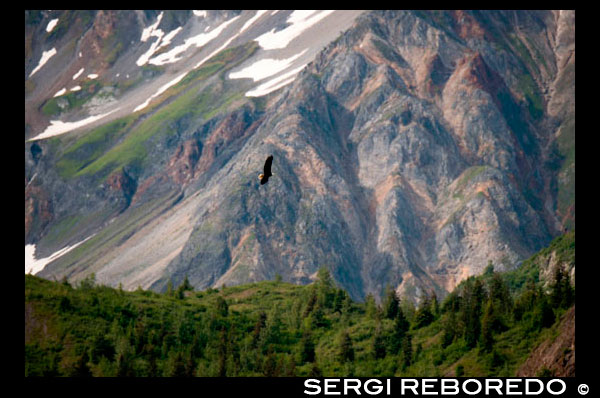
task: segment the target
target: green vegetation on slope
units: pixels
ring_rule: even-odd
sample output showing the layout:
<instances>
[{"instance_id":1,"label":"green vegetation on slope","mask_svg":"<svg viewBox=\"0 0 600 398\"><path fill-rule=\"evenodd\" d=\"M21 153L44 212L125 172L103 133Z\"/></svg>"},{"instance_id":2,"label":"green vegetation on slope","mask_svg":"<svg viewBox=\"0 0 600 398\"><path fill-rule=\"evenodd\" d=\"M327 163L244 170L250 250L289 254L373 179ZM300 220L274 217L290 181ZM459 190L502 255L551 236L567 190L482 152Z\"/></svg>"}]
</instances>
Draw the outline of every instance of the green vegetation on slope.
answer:
<instances>
[{"instance_id":1,"label":"green vegetation on slope","mask_svg":"<svg viewBox=\"0 0 600 398\"><path fill-rule=\"evenodd\" d=\"M565 272L556 271L555 281L546 292L528 268L500 275L489 266L483 275L466 279L440 304L434 295L424 298L416 308L407 300L401 301L390 288L379 306L371 295L362 303L353 302L344 290L336 288L329 272L321 268L316 282L307 286L298 286L276 280L195 292L187 280L175 289L170 282L165 295L139 289L133 292L95 285L93 274L74 288L67 282L53 282L29 275L25 275L25 376L322 376L428 376L459 375L470 376L512 376L537 344L557 333L557 318L574 303L574 291ZM551 246L532 258L553 250L564 261L574 261L574 234L554 240Z\"/></svg>"},{"instance_id":2,"label":"green vegetation on slope","mask_svg":"<svg viewBox=\"0 0 600 398\"><path fill-rule=\"evenodd\" d=\"M84 175L99 175L105 179L112 171L127 166L141 166L148 155L148 148L159 136L176 133L175 121L197 118L210 119L230 105L235 100L244 97L233 85L225 85L221 88L201 85L205 80L218 73L223 73L251 55L258 48L255 42L245 45L222 51L209 60L199 68L191 72L177 84L167 90L148 107L142 111L101 126L78 138L75 144L67 149L57 163L61 177L66 179ZM61 140L66 138L58 137L54 140ZM93 153L89 148L94 148Z\"/></svg>"}]
</instances>

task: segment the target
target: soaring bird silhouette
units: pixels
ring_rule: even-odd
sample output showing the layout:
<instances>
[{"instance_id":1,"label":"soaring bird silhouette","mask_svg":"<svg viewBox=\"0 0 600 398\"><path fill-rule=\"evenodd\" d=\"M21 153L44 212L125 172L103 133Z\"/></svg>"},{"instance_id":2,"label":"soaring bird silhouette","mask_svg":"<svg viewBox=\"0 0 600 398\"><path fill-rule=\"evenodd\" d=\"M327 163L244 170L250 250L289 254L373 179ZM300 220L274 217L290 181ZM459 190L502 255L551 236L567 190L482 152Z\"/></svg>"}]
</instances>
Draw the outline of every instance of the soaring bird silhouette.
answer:
<instances>
[{"instance_id":1,"label":"soaring bird silhouette","mask_svg":"<svg viewBox=\"0 0 600 398\"><path fill-rule=\"evenodd\" d=\"M263 171L264 172L259 175L260 183L262 185L266 184L268 181L269 177L273 176L272 175L271 171L271 167L273 159L273 155L270 155L266 160L264 166Z\"/></svg>"}]
</instances>

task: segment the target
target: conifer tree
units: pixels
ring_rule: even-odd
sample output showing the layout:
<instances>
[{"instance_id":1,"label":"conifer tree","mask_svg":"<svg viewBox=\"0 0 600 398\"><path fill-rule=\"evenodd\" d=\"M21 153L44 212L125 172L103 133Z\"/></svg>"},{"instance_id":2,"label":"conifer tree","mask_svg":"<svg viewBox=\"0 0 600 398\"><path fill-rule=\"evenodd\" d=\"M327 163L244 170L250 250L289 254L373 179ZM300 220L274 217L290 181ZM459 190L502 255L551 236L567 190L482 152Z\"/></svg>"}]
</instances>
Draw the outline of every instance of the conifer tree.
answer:
<instances>
[{"instance_id":1,"label":"conifer tree","mask_svg":"<svg viewBox=\"0 0 600 398\"><path fill-rule=\"evenodd\" d=\"M438 318L440 314L440 310L439 303L437 297L437 296L434 291L432 291L431 296L431 312L433 316L434 320Z\"/></svg>"},{"instance_id":2,"label":"conifer tree","mask_svg":"<svg viewBox=\"0 0 600 398\"><path fill-rule=\"evenodd\" d=\"M314 362L315 358L315 345L312 338L310 331L304 331L301 339L300 360L301 363Z\"/></svg>"},{"instance_id":3,"label":"conifer tree","mask_svg":"<svg viewBox=\"0 0 600 398\"><path fill-rule=\"evenodd\" d=\"M457 333L457 326L456 313L452 310L448 310L446 317L443 321L442 348L445 348L451 344L454 340Z\"/></svg>"},{"instance_id":4,"label":"conifer tree","mask_svg":"<svg viewBox=\"0 0 600 398\"><path fill-rule=\"evenodd\" d=\"M508 315L512 312L513 306L512 298L510 292L509 288L507 284L504 280L499 273L493 273L492 277L489 283L489 294L490 298L494 301L495 307L498 312L504 316Z\"/></svg>"},{"instance_id":5,"label":"conifer tree","mask_svg":"<svg viewBox=\"0 0 600 398\"><path fill-rule=\"evenodd\" d=\"M373 343L373 351L375 359L380 359L386 357L386 352L385 339L382 330L381 324L379 324L375 331Z\"/></svg>"},{"instance_id":6,"label":"conifer tree","mask_svg":"<svg viewBox=\"0 0 600 398\"><path fill-rule=\"evenodd\" d=\"M481 280L470 277L466 281L463 291L463 296L462 305L463 303L462 315L464 326L465 340L468 348L474 348L476 345L481 333L481 321L482 305L485 294Z\"/></svg>"},{"instance_id":7,"label":"conifer tree","mask_svg":"<svg viewBox=\"0 0 600 398\"><path fill-rule=\"evenodd\" d=\"M413 353L412 346L412 336L408 333L407 333L404 338L402 344L402 366L405 368L411 365L412 363L412 357Z\"/></svg>"},{"instance_id":8,"label":"conifer tree","mask_svg":"<svg viewBox=\"0 0 600 398\"><path fill-rule=\"evenodd\" d=\"M227 317L228 315L228 305L225 299L224 299L220 296L218 297L217 298L216 305L216 309L218 314L223 317Z\"/></svg>"},{"instance_id":9,"label":"conifer tree","mask_svg":"<svg viewBox=\"0 0 600 398\"><path fill-rule=\"evenodd\" d=\"M434 319L434 315L431 311L432 303L430 297L425 297L423 301L419 306L415 314L414 327L419 328L429 325Z\"/></svg>"},{"instance_id":10,"label":"conifer tree","mask_svg":"<svg viewBox=\"0 0 600 398\"><path fill-rule=\"evenodd\" d=\"M319 303L324 308L332 308L334 303L335 295L335 289L333 279L329 271L326 267L321 267L318 272L317 278L317 282Z\"/></svg>"},{"instance_id":11,"label":"conifer tree","mask_svg":"<svg viewBox=\"0 0 600 398\"><path fill-rule=\"evenodd\" d=\"M333 307L333 311L341 314L343 309L344 303L346 299L347 295L346 291L342 289L338 289L335 295Z\"/></svg>"},{"instance_id":12,"label":"conifer tree","mask_svg":"<svg viewBox=\"0 0 600 398\"><path fill-rule=\"evenodd\" d=\"M390 335L390 344L389 342L390 349L390 353L397 354L400 350L402 346L402 341L404 340L405 336L409 329L410 325L404 314L404 312L400 307L398 313L394 321L394 327L392 332Z\"/></svg>"},{"instance_id":13,"label":"conifer tree","mask_svg":"<svg viewBox=\"0 0 600 398\"><path fill-rule=\"evenodd\" d=\"M345 330L341 335L340 339L339 348L339 352L338 357L341 362L354 361L354 350L351 339L348 333Z\"/></svg>"},{"instance_id":14,"label":"conifer tree","mask_svg":"<svg viewBox=\"0 0 600 398\"><path fill-rule=\"evenodd\" d=\"M370 319L374 319L378 318L379 309L375 301L374 297L370 292L365 298L365 304L367 317Z\"/></svg>"},{"instance_id":15,"label":"conifer tree","mask_svg":"<svg viewBox=\"0 0 600 398\"><path fill-rule=\"evenodd\" d=\"M550 327L554 322L555 318L554 313L551 306L550 301L543 292L540 292L538 296L534 310L534 328L538 329Z\"/></svg>"},{"instance_id":16,"label":"conifer tree","mask_svg":"<svg viewBox=\"0 0 600 398\"><path fill-rule=\"evenodd\" d=\"M550 305L554 308L568 308L573 302L574 292L573 294L573 289L570 283L570 277L567 271L563 270L561 266L558 266L555 271L554 276L554 282L551 287L550 300Z\"/></svg>"},{"instance_id":17,"label":"conifer tree","mask_svg":"<svg viewBox=\"0 0 600 398\"><path fill-rule=\"evenodd\" d=\"M327 322L325 318L323 309L322 309L321 305L317 304L314 310L311 315L312 323L312 327L317 328L319 328L327 325Z\"/></svg>"},{"instance_id":18,"label":"conifer tree","mask_svg":"<svg viewBox=\"0 0 600 398\"><path fill-rule=\"evenodd\" d=\"M259 318L255 324L252 336L252 348L256 348L258 344L260 335L262 331L266 324L267 314L263 311L262 310L259 314Z\"/></svg>"},{"instance_id":19,"label":"conifer tree","mask_svg":"<svg viewBox=\"0 0 600 398\"><path fill-rule=\"evenodd\" d=\"M304 318L308 317L313 310L318 300L317 295L316 289L312 288L310 294L307 304L303 313L303 318Z\"/></svg>"},{"instance_id":20,"label":"conifer tree","mask_svg":"<svg viewBox=\"0 0 600 398\"><path fill-rule=\"evenodd\" d=\"M397 295L395 290L388 285L386 289L386 298L383 305L383 312L385 317L389 319L395 319L398 314L400 301Z\"/></svg>"},{"instance_id":21,"label":"conifer tree","mask_svg":"<svg viewBox=\"0 0 600 398\"><path fill-rule=\"evenodd\" d=\"M490 298L487 302L485 310L481 324L481 346L484 352L490 352L493 346L494 342L492 333L493 327L495 314L494 307L494 300Z\"/></svg>"}]
</instances>

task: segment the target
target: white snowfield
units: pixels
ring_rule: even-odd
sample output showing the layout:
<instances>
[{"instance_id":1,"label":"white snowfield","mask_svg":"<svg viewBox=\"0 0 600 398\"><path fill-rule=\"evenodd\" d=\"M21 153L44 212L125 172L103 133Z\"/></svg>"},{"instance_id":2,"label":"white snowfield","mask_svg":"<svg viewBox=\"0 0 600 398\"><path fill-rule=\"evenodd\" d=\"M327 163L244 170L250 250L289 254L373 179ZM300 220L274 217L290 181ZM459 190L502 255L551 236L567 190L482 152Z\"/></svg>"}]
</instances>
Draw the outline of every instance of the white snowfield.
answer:
<instances>
[{"instance_id":1,"label":"white snowfield","mask_svg":"<svg viewBox=\"0 0 600 398\"><path fill-rule=\"evenodd\" d=\"M73 75L72 79L75 80L83 73L84 69L85 68L81 68L75 75Z\"/></svg>"},{"instance_id":2,"label":"white snowfield","mask_svg":"<svg viewBox=\"0 0 600 398\"><path fill-rule=\"evenodd\" d=\"M305 65L301 66L291 70L281 75L266 82L247 92L245 95L249 97L256 97L263 96L284 86L290 83L294 80L297 73L304 69Z\"/></svg>"},{"instance_id":3,"label":"white snowfield","mask_svg":"<svg viewBox=\"0 0 600 398\"><path fill-rule=\"evenodd\" d=\"M28 274L29 273L33 275L43 270L46 265L74 249L92 237L93 235L71 246L67 246L61 249L49 256L44 258L38 259L35 256L36 246L31 244L25 246L25 273Z\"/></svg>"},{"instance_id":4,"label":"white snowfield","mask_svg":"<svg viewBox=\"0 0 600 398\"><path fill-rule=\"evenodd\" d=\"M307 51L306 49L301 52L287 59L271 59L273 58L262 59L247 67L237 72L230 73L228 77L231 79L250 78L255 82L276 74L286 69L297 59Z\"/></svg>"},{"instance_id":5,"label":"white snowfield","mask_svg":"<svg viewBox=\"0 0 600 398\"><path fill-rule=\"evenodd\" d=\"M59 20L58 18L56 19L54 19L49 22L46 28L46 32L51 32L57 24Z\"/></svg>"},{"instance_id":6,"label":"white snowfield","mask_svg":"<svg viewBox=\"0 0 600 398\"><path fill-rule=\"evenodd\" d=\"M63 134L67 132L84 126L98 120L104 118L119 109L117 108L105 113L89 117L82 120L74 122L63 122L59 120L54 120L50 121L50 125L44 131L44 132L28 140L30 141L48 138L58 135Z\"/></svg>"},{"instance_id":7,"label":"white snowfield","mask_svg":"<svg viewBox=\"0 0 600 398\"><path fill-rule=\"evenodd\" d=\"M299 63L293 63L309 49L305 49L293 56L286 59L267 58L259 60L243 69L229 74L229 79L246 78L252 78L254 82L261 81L268 77L274 77L269 81L263 82L244 94L249 97L263 96L275 91L292 82L297 74L306 66L311 59L307 59ZM334 12L334 10L298 10L291 13L285 22L290 25L279 31L273 29L259 36L255 39L263 50L279 50L286 49L296 38L300 37L303 33ZM276 75L285 71L282 75Z\"/></svg>"},{"instance_id":8,"label":"white snowfield","mask_svg":"<svg viewBox=\"0 0 600 398\"><path fill-rule=\"evenodd\" d=\"M319 10L298 10L290 14L286 22L292 24L281 31L272 30L260 36L256 39L261 47L266 50L273 49L281 49L287 47L289 43L301 34L306 30L334 12L336 10L317 11Z\"/></svg>"},{"instance_id":9,"label":"white snowfield","mask_svg":"<svg viewBox=\"0 0 600 398\"><path fill-rule=\"evenodd\" d=\"M202 47L220 35L224 29L239 18L239 16L223 23L216 28L207 33L202 33L185 40L184 44L178 46L167 52L163 53L148 61L150 64L159 65L176 62L182 59L179 55L187 51L191 46Z\"/></svg>"},{"instance_id":10,"label":"white snowfield","mask_svg":"<svg viewBox=\"0 0 600 398\"><path fill-rule=\"evenodd\" d=\"M52 48L52 49L48 51L44 51L40 60L38 64L30 74L29 77L33 76L49 59L57 53L57 52L56 48Z\"/></svg>"},{"instance_id":11,"label":"white snowfield","mask_svg":"<svg viewBox=\"0 0 600 398\"><path fill-rule=\"evenodd\" d=\"M165 67L165 74L128 94L119 101L107 112L72 122L53 120L45 130L30 140L47 138L89 125L115 112L108 120L124 116L129 112L137 112L148 106L151 101L179 82L190 72L198 68L219 52L233 45L240 45L254 39L260 47L251 57L228 73L228 79L252 79L254 85L244 94L249 97L264 96L291 83L300 72L326 44L338 37L341 32L348 28L361 11L357 10L295 10L284 17L281 10L249 10L219 23L212 28L202 19L208 17L207 10L193 10L194 17L184 26L180 26L166 33L159 27L165 12L160 13L152 24L143 29L140 39L143 50L134 62L139 68L147 64ZM30 76L37 72L56 52L55 48L43 54L38 66L31 72ZM84 73L83 67L72 77L75 81ZM92 73L87 75L88 79L98 79L98 74ZM64 87L55 95L62 95L68 90ZM70 91L77 91L81 86L74 86ZM238 41L241 36L245 42ZM272 26L280 26L278 30ZM182 36L184 31L188 37Z\"/></svg>"}]
</instances>

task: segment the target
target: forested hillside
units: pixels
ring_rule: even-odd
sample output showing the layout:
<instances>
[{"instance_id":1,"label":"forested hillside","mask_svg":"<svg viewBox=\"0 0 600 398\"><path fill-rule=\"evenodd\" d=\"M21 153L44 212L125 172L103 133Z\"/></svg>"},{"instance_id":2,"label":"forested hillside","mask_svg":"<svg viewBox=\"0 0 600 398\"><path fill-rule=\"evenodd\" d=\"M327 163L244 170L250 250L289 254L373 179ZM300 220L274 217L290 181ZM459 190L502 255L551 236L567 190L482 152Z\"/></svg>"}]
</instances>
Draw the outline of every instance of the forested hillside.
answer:
<instances>
[{"instance_id":1,"label":"forested hillside","mask_svg":"<svg viewBox=\"0 0 600 398\"><path fill-rule=\"evenodd\" d=\"M303 286L284 283L281 279L231 287L194 291L187 279L179 286L169 286L165 294L139 289L133 292L97 285L92 275L75 286L66 281L51 281L25 274L25 376L402 376L527 376L574 375L574 336L563 336L566 322L574 323L575 294L571 274L575 264L575 236L573 232L558 238L516 270L503 273L495 272L491 261L481 276L468 278L441 301L432 293L415 307L410 300L401 299L391 288L380 304L370 294L364 302L354 302L346 292L338 288L327 270L322 268L315 283ZM531 354L540 344L557 342L559 336L569 341L573 337L573 345L562 350L563 363L572 362L571 374L562 374L564 370L541 365L541 360Z\"/></svg>"}]
</instances>

